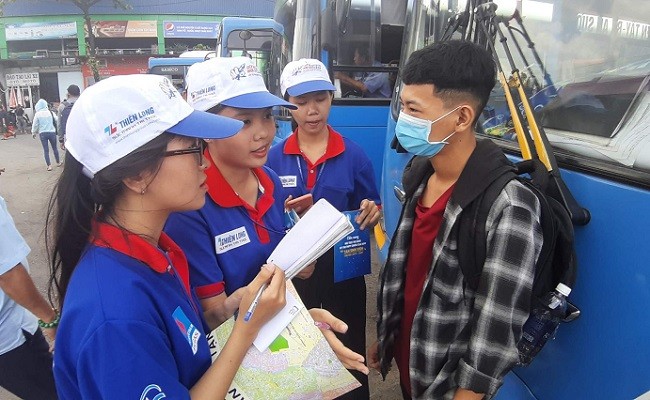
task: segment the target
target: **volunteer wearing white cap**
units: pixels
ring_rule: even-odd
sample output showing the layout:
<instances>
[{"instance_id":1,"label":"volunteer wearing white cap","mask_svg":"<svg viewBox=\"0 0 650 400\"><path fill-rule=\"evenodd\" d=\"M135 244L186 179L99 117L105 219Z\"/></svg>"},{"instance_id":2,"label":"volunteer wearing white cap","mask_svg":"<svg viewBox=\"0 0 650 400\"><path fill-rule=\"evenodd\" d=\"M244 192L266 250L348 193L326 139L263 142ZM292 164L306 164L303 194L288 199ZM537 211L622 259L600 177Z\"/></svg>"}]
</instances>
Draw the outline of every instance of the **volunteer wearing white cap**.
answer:
<instances>
[{"instance_id":1,"label":"volunteer wearing white cap","mask_svg":"<svg viewBox=\"0 0 650 400\"><path fill-rule=\"evenodd\" d=\"M208 324L213 328L232 315L241 297L241 290L252 280L285 233L284 202L287 196L277 175L264 165L276 130L272 107L280 106L292 109L296 107L269 92L257 67L246 57L211 59L191 66L186 77L188 103L196 109L233 118L244 122L243 129L231 138L209 141L204 156L212 163L206 170L208 190L204 207L198 210L171 214L164 231L177 242L187 255L190 271L190 282L200 300ZM358 354L345 347L330 330L323 332L343 364L368 374L362 351ZM345 331L344 324L323 309L309 310L315 319L325 320L337 331ZM308 278L313 271L313 266L302 271L299 277Z\"/></svg>"},{"instance_id":2,"label":"volunteer wearing white cap","mask_svg":"<svg viewBox=\"0 0 650 400\"><path fill-rule=\"evenodd\" d=\"M280 83L283 95L299 108L290 112L298 126L292 135L271 149L267 165L277 173L289 194L295 198L311 192L315 201L324 198L341 211L360 209L357 220L363 229L374 226L379 218L379 197L376 187L371 162L360 147L333 130L327 123L335 88L331 82L326 68L320 61L312 59L303 59L289 63L283 70ZM318 260L314 273L309 279L293 281L306 307L323 307L347 322L350 328L341 341L352 350L362 354L365 350L366 292L364 277L358 277L335 283L333 276L333 252L331 250ZM369 395L367 377L352 371L362 384L360 388L340 398L367 399Z\"/></svg>"},{"instance_id":3,"label":"volunteer wearing white cap","mask_svg":"<svg viewBox=\"0 0 650 400\"><path fill-rule=\"evenodd\" d=\"M213 365L199 305L189 286L187 261L182 251L162 230L170 212L198 209L203 206L207 188L201 138L215 140L230 137L242 128L241 122L192 109L166 78L152 74L109 77L87 89L77 100L67 123L66 163L50 206L48 241L53 247L51 258L53 281L50 289L58 294L61 304L61 317L56 343L54 373L59 397L65 399L163 399L223 399L242 360L261 326L284 305L285 281L283 272L273 265L262 268L243 294L240 306L247 310L259 286L271 280L252 319L246 323L238 320L224 350Z\"/></svg>"},{"instance_id":4,"label":"volunteer wearing white cap","mask_svg":"<svg viewBox=\"0 0 650 400\"><path fill-rule=\"evenodd\" d=\"M250 283L284 234L285 226L283 201L286 197L276 174L264 165L276 130L272 110L274 106L294 106L267 91L261 73L248 57L214 58L191 66L186 77L187 101L195 109L233 118L243 122L243 128L230 138L208 142L204 156L211 164L206 170L208 189L205 206L200 209L171 215L164 230L186 252L190 269L190 282L201 302L208 324L212 327L231 316L241 294L231 296L234 292Z\"/></svg>"}]
</instances>

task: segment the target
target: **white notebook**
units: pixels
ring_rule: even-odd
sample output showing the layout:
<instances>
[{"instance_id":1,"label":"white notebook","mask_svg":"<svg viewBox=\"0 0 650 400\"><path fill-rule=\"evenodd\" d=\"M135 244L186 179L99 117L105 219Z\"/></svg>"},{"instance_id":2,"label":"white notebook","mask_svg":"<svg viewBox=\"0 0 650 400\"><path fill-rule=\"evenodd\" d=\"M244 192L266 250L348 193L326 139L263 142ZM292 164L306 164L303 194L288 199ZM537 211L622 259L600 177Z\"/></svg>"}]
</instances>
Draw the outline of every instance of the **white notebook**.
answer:
<instances>
[{"instance_id":1,"label":"white notebook","mask_svg":"<svg viewBox=\"0 0 650 400\"><path fill-rule=\"evenodd\" d=\"M267 263L272 263L284 270L287 279L291 279L304 268L315 261L339 241L354 230L352 225L346 216L335 208L326 199L321 199L315 203L291 229L280 242L267 260Z\"/></svg>"},{"instance_id":2,"label":"white notebook","mask_svg":"<svg viewBox=\"0 0 650 400\"><path fill-rule=\"evenodd\" d=\"M286 279L289 280L327 251L343 238L354 231L353 226L345 215L340 212L323 198L313 205L291 229L280 242L267 260L267 263L273 263L285 271ZM297 314L302 306L301 302L297 301L290 291L287 291L287 305L262 327L254 342L258 350L263 351L268 347L289 324ZM297 307L298 302L301 307Z\"/></svg>"}]
</instances>

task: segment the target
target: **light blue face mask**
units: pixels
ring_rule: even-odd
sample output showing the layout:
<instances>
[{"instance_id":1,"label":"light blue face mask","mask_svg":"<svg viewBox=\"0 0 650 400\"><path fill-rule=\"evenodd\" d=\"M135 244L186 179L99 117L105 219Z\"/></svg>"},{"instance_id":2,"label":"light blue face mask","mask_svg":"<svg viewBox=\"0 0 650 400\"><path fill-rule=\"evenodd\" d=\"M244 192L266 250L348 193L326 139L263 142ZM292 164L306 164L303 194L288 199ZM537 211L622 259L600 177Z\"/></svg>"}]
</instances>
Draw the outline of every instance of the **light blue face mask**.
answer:
<instances>
[{"instance_id":1,"label":"light blue face mask","mask_svg":"<svg viewBox=\"0 0 650 400\"><path fill-rule=\"evenodd\" d=\"M395 129L397 138L401 146L410 153L420 156L432 157L438 154L448 142L445 142L457 131L454 131L441 141L429 141L428 138L430 134L432 125L449 115L463 106L459 106L454 109L446 113L433 121L414 117L401 111Z\"/></svg>"}]
</instances>

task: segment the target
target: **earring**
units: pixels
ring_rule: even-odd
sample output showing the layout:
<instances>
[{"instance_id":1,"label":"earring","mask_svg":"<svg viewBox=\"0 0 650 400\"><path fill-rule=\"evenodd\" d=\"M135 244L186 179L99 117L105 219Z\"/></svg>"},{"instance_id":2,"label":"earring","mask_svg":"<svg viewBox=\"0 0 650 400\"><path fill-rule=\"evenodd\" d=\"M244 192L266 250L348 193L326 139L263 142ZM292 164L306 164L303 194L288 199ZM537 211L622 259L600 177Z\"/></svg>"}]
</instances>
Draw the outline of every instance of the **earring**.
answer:
<instances>
[{"instance_id":1,"label":"earring","mask_svg":"<svg viewBox=\"0 0 650 400\"><path fill-rule=\"evenodd\" d=\"M144 195L145 194L146 188L142 188L141 191L141 195Z\"/></svg>"}]
</instances>

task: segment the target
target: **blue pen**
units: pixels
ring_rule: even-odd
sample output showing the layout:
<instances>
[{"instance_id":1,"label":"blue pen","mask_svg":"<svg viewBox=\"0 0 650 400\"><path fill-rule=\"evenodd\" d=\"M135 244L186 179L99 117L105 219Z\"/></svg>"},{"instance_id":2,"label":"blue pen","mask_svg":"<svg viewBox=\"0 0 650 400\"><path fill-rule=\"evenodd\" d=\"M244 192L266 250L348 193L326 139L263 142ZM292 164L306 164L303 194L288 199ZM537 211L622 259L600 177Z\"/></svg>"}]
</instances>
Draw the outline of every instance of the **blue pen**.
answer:
<instances>
[{"instance_id":1,"label":"blue pen","mask_svg":"<svg viewBox=\"0 0 650 400\"><path fill-rule=\"evenodd\" d=\"M244 322L248 322L251 319L252 315L256 308L263 292L266 289L267 285L265 282L259 289L255 296L244 317Z\"/></svg>"}]
</instances>

